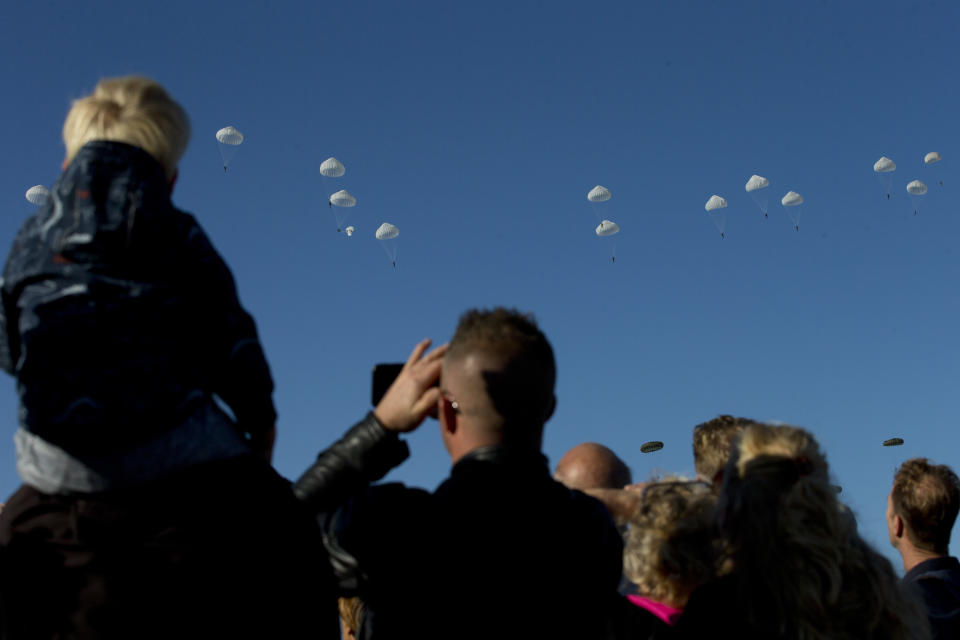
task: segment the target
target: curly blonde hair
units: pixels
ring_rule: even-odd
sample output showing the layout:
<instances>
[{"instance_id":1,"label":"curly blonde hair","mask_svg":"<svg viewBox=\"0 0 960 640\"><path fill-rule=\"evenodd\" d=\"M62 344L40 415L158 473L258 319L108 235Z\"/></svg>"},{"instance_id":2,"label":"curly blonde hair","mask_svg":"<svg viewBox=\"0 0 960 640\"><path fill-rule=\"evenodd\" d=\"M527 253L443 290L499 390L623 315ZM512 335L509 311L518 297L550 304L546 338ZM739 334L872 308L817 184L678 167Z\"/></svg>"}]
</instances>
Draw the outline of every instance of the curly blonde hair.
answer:
<instances>
[{"instance_id":1,"label":"curly blonde hair","mask_svg":"<svg viewBox=\"0 0 960 640\"><path fill-rule=\"evenodd\" d=\"M71 162L81 147L90 141L103 140L122 142L142 148L154 157L163 166L168 179L175 175L177 166L187 147L190 136L189 118L181 106L171 98L163 87L154 80L140 76L133 75L122 77L101 79L92 94L74 101L63 126L63 138L66 149L66 163Z\"/></svg>"},{"instance_id":2,"label":"curly blonde hair","mask_svg":"<svg viewBox=\"0 0 960 640\"><path fill-rule=\"evenodd\" d=\"M707 483L676 477L669 477L647 485L643 493L642 504L631 520L623 555L624 574L636 584L641 595L676 608L682 608L695 588L715 576L718 558L716 534L713 517L716 499L711 487Z\"/></svg>"},{"instance_id":3,"label":"curly blonde hair","mask_svg":"<svg viewBox=\"0 0 960 640\"><path fill-rule=\"evenodd\" d=\"M731 445L737 436L748 426L758 423L751 419L726 415L722 415L698 425L693 429L693 452L695 468L699 477L708 482L717 482L730 457Z\"/></svg>"},{"instance_id":4,"label":"curly blonde hair","mask_svg":"<svg viewBox=\"0 0 960 640\"><path fill-rule=\"evenodd\" d=\"M857 533L855 521L844 512L831 485L826 457L809 431L790 426L748 425L733 448L718 506L721 530L732 554L737 600L744 608L746 626L774 637L811 639L898 638L925 637L926 619L913 600L903 593L890 562L873 550Z\"/></svg>"}]
</instances>

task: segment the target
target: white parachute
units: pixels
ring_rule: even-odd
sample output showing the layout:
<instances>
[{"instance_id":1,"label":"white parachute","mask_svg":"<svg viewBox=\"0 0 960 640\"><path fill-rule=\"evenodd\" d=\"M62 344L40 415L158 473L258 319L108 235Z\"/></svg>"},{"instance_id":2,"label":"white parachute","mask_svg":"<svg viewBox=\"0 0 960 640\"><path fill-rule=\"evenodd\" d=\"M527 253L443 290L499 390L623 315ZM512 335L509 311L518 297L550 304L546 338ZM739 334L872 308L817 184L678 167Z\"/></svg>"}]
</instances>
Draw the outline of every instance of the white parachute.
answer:
<instances>
[{"instance_id":1,"label":"white parachute","mask_svg":"<svg viewBox=\"0 0 960 640\"><path fill-rule=\"evenodd\" d=\"M710 216L711 221L720 233L723 240L725 237L726 216L724 210L728 205L727 201L722 197L717 195L712 195L706 203L704 208Z\"/></svg>"},{"instance_id":2,"label":"white parachute","mask_svg":"<svg viewBox=\"0 0 960 640\"><path fill-rule=\"evenodd\" d=\"M619 233L620 227L616 223L606 219L605 219L596 227L595 232L598 237L609 237L614 236ZM616 243L614 242L611 251L611 261L615 263L616 253Z\"/></svg>"},{"instance_id":3,"label":"white parachute","mask_svg":"<svg viewBox=\"0 0 960 640\"><path fill-rule=\"evenodd\" d=\"M375 233L375 237L379 240L387 240L397 238L399 235L399 229L394 225L390 223L384 222L378 228Z\"/></svg>"},{"instance_id":4,"label":"white parachute","mask_svg":"<svg viewBox=\"0 0 960 640\"><path fill-rule=\"evenodd\" d=\"M907 185L906 189L912 198L914 206L914 215L917 215L919 210L920 197L926 194L928 190L927 185L919 180L913 180Z\"/></svg>"},{"instance_id":5,"label":"white parachute","mask_svg":"<svg viewBox=\"0 0 960 640\"><path fill-rule=\"evenodd\" d=\"M355 207L357 203L356 199L346 190L340 190L331 195L328 202L333 206L347 208Z\"/></svg>"},{"instance_id":6,"label":"white parachute","mask_svg":"<svg viewBox=\"0 0 960 640\"><path fill-rule=\"evenodd\" d=\"M727 201L723 198L717 195L712 195L708 200L705 206L705 210L708 212L727 207L728 205Z\"/></svg>"},{"instance_id":7,"label":"white parachute","mask_svg":"<svg viewBox=\"0 0 960 640\"><path fill-rule=\"evenodd\" d=\"M615 223L609 220L604 220L595 228L596 235L603 237L611 236L617 234L620 230L619 226Z\"/></svg>"},{"instance_id":8,"label":"white parachute","mask_svg":"<svg viewBox=\"0 0 960 640\"><path fill-rule=\"evenodd\" d=\"M375 233L376 239L381 241L381 245L384 249L394 268L396 267L398 249L396 239L399 235L399 231L398 227L388 222L383 222L377 229Z\"/></svg>"},{"instance_id":9,"label":"white parachute","mask_svg":"<svg viewBox=\"0 0 960 640\"><path fill-rule=\"evenodd\" d=\"M50 194L49 190L44 185L36 185L26 190L25 197L28 202L37 206L42 206L46 204Z\"/></svg>"},{"instance_id":10,"label":"white parachute","mask_svg":"<svg viewBox=\"0 0 960 640\"><path fill-rule=\"evenodd\" d=\"M333 211L337 226L337 231L340 232L350 212L349 209L355 207L357 203L356 198L345 189L336 192L331 195L328 200L328 204Z\"/></svg>"},{"instance_id":11,"label":"white parachute","mask_svg":"<svg viewBox=\"0 0 960 640\"><path fill-rule=\"evenodd\" d=\"M938 163L942 160L940 153L936 152L928 152L924 157L924 164L928 166ZM939 173L939 168L933 168L933 175L938 177ZM942 179L938 179L938 183L942 188L943 184Z\"/></svg>"},{"instance_id":12,"label":"white parachute","mask_svg":"<svg viewBox=\"0 0 960 640\"><path fill-rule=\"evenodd\" d=\"M754 174L750 178L745 185L745 191L750 194L752 198L760 209L766 219L768 216L768 192L763 190L770 186L770 182L767 178Z\"/></svg>"},{"instance_id":13,"label":"white parachute","mask_svg":"<svg viewBox=\"0 0 960 640\"><path fill-rule=\"evenodd\" d=\"M799 231L799 221L801 213L801 206L804 201L803 197L798 193L791 190L781 198L781 204L785 209L796 231Z\"/></svg>"},{"instance_id":14,"label":"white parachute","mask_svg":"<svg viewBox=\"0 0 960 640\"><path fill-rule=\"evenodd\" d=\"M609 189L601 185L597 185L587 193L587 199L591 202L604 202L611 199L612 195Z\"/></svg>"},{"instance_id":15,"label":"white parachute","mask_svg":"<svg viewBox=\"0 0 960 640\"><path fill-rule=\"evenodd\" d=\"M335 178L342 177L345 173L345 167L336 157L330 157L322 162L319 170L321 175L328 178Z\"/></svg>"},{"instance_id":16,"label":"white parachute","mask_svg":"<svg viewBox=\"0 0 960 640\"><path fill-rule=\"evenodd\" d=\"M244 136L239 130L232 126L227 126L217 131L216 138L219 144L220 153L223 161L224 172L226 172L228 165L236 155L240 146L244 140Z\"/></svg>"},{"instance_id":17,"label":"white parachute","mask_svg":"<svg viewBox=\"0 0 960 640\"><path fill-rule=\"evenodd\" d=\"M889 175L896 170L896 165L894 161L884 155L874 163L873 168L885 191L888 201L891 197L892 185L892 175Z\"/></svg>"},{"instance_id":18,"label":"white parachute","mask_svg":"<svg viewBox=\"0 0 960 640\"><path fill-rule=\"evenodd\" d=\"M354 226L347 226L344 230L346 234L348 237L352 236L355 230Z\"/></svg>"}]
</instances>

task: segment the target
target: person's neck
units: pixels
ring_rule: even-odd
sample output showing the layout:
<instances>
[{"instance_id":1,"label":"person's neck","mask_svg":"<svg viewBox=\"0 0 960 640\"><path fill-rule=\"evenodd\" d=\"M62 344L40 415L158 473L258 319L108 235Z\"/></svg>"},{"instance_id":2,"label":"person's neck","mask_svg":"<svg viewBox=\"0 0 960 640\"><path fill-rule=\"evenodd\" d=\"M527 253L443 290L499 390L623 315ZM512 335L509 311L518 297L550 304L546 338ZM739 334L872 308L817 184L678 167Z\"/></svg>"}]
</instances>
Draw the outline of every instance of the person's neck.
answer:
<instances>
[{"instance_id":1,"label":"person's neck","mask_svg":"<svg viewBox=\"0 0 960 640\"><path fill-rule=\"evenodd\" d=\"M933 559L947 556L948 554L919 549L908 543L900 551L903 563L905 573L910 571L919 564L925 561Z\"/></svg>"}]
</instances>

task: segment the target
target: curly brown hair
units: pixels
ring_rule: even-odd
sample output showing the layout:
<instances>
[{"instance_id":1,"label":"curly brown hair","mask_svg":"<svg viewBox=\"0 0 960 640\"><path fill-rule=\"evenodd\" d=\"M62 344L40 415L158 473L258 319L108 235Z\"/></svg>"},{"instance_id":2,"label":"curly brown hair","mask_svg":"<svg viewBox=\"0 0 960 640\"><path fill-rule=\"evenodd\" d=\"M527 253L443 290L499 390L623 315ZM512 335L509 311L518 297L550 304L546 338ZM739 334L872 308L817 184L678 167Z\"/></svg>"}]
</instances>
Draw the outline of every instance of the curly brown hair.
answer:
<instances>
[{"instance_id":1,"label":"curly brown hair","mask_svg":"<svg viewBox=\"0 0 960 640\"><path fill-rule=\"evenodd\" d=\"M735 438L748 426L758 422L747 418L721 415L716 418L698 425L693 429L693 453L696 471L700 478L709 482L717 482L721 475L729 459L731 446Z\"/></svg>"}]
</instances>

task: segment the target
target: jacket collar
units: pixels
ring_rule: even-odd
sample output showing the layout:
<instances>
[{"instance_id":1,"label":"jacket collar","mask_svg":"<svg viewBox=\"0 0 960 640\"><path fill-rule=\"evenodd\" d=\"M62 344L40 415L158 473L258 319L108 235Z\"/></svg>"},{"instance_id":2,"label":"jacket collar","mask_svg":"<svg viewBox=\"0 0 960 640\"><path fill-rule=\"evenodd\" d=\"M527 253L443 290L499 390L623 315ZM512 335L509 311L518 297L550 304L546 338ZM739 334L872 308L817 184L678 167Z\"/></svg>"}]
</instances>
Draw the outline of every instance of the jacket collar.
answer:
<instances>
[{"instance_id":1,"label":"jacket collar","mask_svg":"<svg viewBox=\"0 0 960 640\"><path fill-rule=\"evenodd\" d=\"M541 452L502 445L488 445L473 450L461 457L454 466L454 470L463 466L476 462L491 463L501 465L542 467L546 471L548 471L547 459Z\"/></svg>"},{"instance_id":2,"label":"jacket collar","mask_svg":"<svg viewBox=\"0 0 960 640\"><path fill-rule=\"evenodd\" d=\"M957 558L950 556L942 556L940 557L932 558L919 563L903 576L903 580L907 582L913 581L928 573L944 571L960 571L960 562Z\"/></svg>"}]
</instances>

